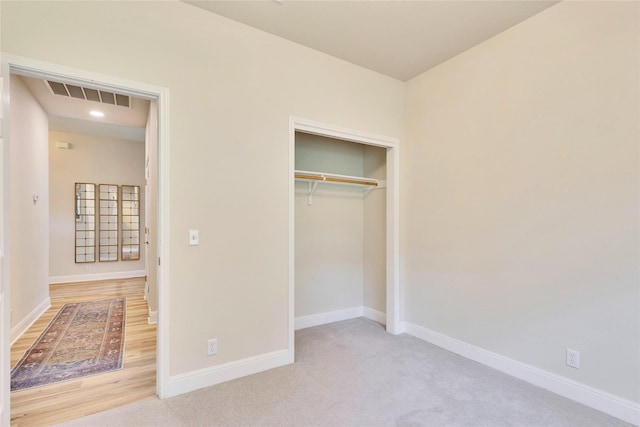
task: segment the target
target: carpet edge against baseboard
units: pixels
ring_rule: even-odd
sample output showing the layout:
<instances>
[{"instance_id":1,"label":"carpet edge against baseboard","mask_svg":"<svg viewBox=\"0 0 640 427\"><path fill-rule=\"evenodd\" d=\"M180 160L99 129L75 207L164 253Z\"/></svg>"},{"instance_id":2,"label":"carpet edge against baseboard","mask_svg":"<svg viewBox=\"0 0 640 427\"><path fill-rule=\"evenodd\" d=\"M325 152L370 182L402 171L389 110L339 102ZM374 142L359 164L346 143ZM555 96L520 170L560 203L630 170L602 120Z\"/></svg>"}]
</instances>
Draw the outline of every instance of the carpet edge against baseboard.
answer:
<instances>
[{"instance_id":1,"label":"carpet edge against baseboard","mask_svg":"<svg viewBox=\"0 0 640 427\"><path fill-rule=\"evenodd\" d=\"M169 378L166 397L171 397L239 378L282 366L293 363L293 354L287 349L285 349L218 365L173 376Z\"/></svg>"},{"instance_id":2,"label":"carpet edge against baseboard","mask_svg":"<svg viewBox=\"0 0 640 427\"><path fill-rule=\"evenodd\" d=\"M169 380L165 397L172 397L249 375L286 365L294 362L293 352L285 349L222 364L173 376ZM385 314L367 307L359 306L342 310L299 317L295 318L295 329L297 330L313 326L318 326L324 324L361 317L365 317L383 324L386 318Z\"/></svg>"},{"instance_id":3,"label":"carpet edge against baseboard","mask_svg":"<svg viewBox=\"0 0 640 427\"><path fill-rule=\"evenodd\" d=\"M640 425L640 405L622 398L561 376L455 339L451 337L408 322L402 322L401 331L442 348L552 392L635 425ZM288 364L293 362L293 356L286 349L175 376L169 379L168 397L181 394ZM364 316L379 323L385 314L362 306L295 318L295 330Z\"/></svg>"},{"instance_id":4,"label":"carpet edge against baseboard","mask_svg":"<svg viewBox=\"0 0 640 427\"><path fill-rule=\"evenodd\" d=\"M640 425L640 404L628 400L553 373L498 354L409 322L404 321L401 328L403 332L447 350L522 380L528 383L542 388L637 426Z\"/></svg>"},{"instance_id":5,"label":"carpet edge against baseboard","mask_svg":"<svg viewBox=\"0 0 640 427\"><path fill-rule=\"evenodd\" d=\"M383 324L386 323L386 314L365 306L358 306L349 308L327 312L318 313L309 315L296 317L294 329L298 330L330 323L347 320L360 317L365 317L369 319Z\"/></svg>"}]
</instances>

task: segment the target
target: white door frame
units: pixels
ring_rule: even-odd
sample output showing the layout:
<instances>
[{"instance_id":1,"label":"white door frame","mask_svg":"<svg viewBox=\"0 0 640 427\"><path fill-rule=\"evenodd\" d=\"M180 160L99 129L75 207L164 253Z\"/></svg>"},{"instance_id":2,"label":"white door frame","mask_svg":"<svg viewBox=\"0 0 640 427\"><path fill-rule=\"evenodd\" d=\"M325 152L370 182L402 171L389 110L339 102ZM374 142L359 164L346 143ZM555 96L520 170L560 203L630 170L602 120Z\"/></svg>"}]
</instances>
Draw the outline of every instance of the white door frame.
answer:
<instances>
[{"instance_id":1,"label":"white door frame","mask_svg":"<svg viewBox=\"0 0 640 427\"><path fill-rule=\"evenodd\" d=\"M386 328L389 333L396 334L400 333L399 292L399 146L399 139L334 126L302 118L291 116L290 120L289 133L289 250L289 302L289 356L292 363L294 358L295 300L294 296L295 284L295 274L294 270L295 262L295 179L294 175L295 163L295 132L301 132L373 146L385 148L387 153L386 236Z\"/></svg>"},{"instance_id":2,"label":"white door frame","mask_svg":"<svg viewBox=\"0 0 640 427\"><path fill-rule=\"evenodd\" d=\"M0 426L10 425L10 306L9 302L10 294L10 288L8 280L7 260L4 254L5 243L8 239L6 233L6 213L8 209L8 192L6 191L8 174L8 154L4 140L8 134L8 121L4 113L9 101L9 88L7 78L9 68L7 64L0 63L0 171L0 388Z\"/></svg>"},{"instance_id":3,"label":"white door frame","mask_svg":"<svg viewBox=\"0 0 640 427\"><path fill-rule=\"evenodd\" d=\"M10 72L40 78L50 78L69 83L96 86L132 96L148 99L156 99L158 104L158 228L157 232L159 265L157 281L158 291L157 361L156 388L157 395L161 398L167 397L169 374L169 240L169 110L169 92L168 88L143 83L10 54L2 53L1 72L4 83L2 106L4 114L2 134L4 138L3 152L5 163L0 165L0 172L5 179L9 176L8 151L11 145L7 123L11 110L9 95L10 81ZM2 322L0 342L2 354L9 355L10 331L9 318L10 302L9 287L5 256L1 260L0 290L4 293L0 306ZM10 367L7 359L2 368L0 395L2 395L2 408L8 409L2 411L1 425L9 424ZM7 198L9 183L4 179L3 192L5 197L0 208L4 214L4 221L1 225L0 254L4 248L6 256L10 248L4 246L8 230L7 220L8 204Z\"/></svg>"}]
</instances>

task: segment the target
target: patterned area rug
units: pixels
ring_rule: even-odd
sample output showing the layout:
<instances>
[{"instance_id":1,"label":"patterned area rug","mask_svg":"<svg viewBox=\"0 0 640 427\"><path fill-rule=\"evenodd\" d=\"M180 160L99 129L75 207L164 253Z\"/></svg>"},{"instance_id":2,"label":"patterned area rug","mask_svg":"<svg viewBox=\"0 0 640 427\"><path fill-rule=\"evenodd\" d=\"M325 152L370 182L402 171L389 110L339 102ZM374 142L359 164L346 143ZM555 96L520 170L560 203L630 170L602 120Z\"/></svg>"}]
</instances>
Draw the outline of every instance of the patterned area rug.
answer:
<instances>
[{"instance_id":1,"label":"patterned area rug","mask_svg":"<svg viewBox=\"0 0 640 427\"><path fill-rule=\"evenodd\" d=\"M11 370L11 392L84 377L121 369L123 365L125 320L126 316L126 298L118 298L65 304L32 346Z\"/></svg>"}]
</instances>

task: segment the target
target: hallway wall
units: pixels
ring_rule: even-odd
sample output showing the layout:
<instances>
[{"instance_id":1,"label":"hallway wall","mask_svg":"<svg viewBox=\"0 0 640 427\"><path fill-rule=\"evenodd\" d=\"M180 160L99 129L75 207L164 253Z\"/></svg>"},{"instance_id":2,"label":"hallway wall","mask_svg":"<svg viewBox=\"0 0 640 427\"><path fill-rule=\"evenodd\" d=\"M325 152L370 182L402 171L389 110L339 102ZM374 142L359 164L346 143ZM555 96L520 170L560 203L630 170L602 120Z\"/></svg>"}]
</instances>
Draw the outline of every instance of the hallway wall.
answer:
<instances>
[{"instance_id":1,"label":"hallway wall","mask_svg":"<svg viewBox=\"0 0 640 427\"><path fill-rule=\"evenodd\" d=\"M139 260L131 261L101 262L85 263L74 263L75 218L73 214L75 182L101 184L132 185L141 186L141 231L145 228L144 195L144 180L145 146L143 142L131 141L106 137L56 131L50 131L48 135L49 161L50 219L50 242L49 275L53 282L67 282L92 276L96 279L102 277L106 278L115 273L126 273L139 276L144 274L144 244L140 246L141 256ZM71 145L70 149L62 149L55 147L58 141L67 142Z\"/></svg>"},{"instance_id":2,"label":"hallway wall","mask_svg":"<svg viewBox=\"0 0 640 427\"><path fill-rule=\"evenodd\" d=\"M48 120L45 112L19 78L12 78L10 88L11 104L9 161L11 165L9 180L10 184L9 213L8 260L11 291L11 335L13 340L49 306L48 272L49 266L49 219L48 158Z\"/></svg>"}]
</instances>

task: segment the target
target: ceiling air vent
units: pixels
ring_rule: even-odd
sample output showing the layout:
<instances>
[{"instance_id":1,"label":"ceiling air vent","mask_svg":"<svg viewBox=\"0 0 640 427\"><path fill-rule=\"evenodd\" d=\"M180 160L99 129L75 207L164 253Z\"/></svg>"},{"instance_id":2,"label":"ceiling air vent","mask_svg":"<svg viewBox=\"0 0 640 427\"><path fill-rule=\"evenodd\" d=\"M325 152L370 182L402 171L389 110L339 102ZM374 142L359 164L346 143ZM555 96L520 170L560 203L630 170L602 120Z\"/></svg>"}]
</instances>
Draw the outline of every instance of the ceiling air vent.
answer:
<instances>
[{"instance_id":1,"label":"ceiling air vent","mask_svg":"<svg viewBox=\"0 0 640 427\"><path fill-rule=\"evenodd\" d=\"M86 100L131 108L131 99L129 96L106 91L87 88L79 86L47 80L47 84L54 94L73 98Z\"/></svg>"}]
</instances>

